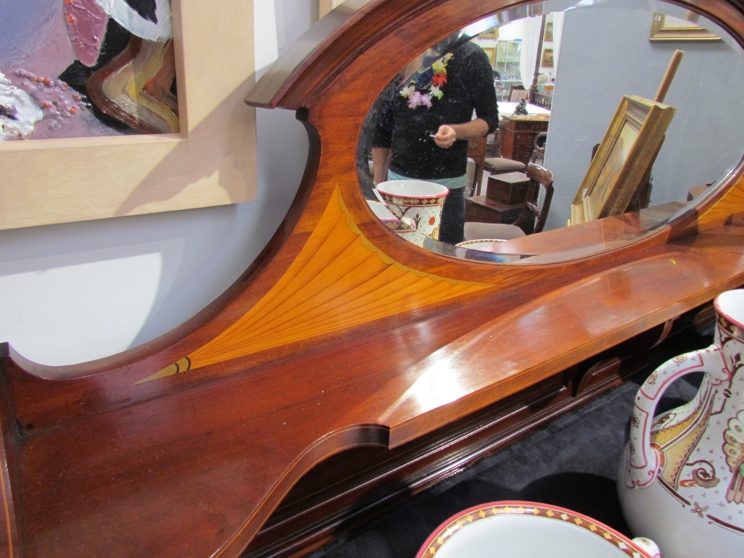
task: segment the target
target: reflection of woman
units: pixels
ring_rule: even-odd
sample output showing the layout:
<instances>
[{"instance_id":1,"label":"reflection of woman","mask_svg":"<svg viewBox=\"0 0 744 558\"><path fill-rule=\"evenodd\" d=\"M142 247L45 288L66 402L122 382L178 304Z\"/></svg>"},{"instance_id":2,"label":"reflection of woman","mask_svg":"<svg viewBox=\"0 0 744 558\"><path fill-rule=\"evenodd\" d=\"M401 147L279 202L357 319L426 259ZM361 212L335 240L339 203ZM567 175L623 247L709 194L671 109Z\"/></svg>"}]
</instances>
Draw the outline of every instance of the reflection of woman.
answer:
<instances>
[{"instance_id":1,"label":"reflection of woman","mask_svg":"<svg viewBox=\"0 0 744 558\"><path fill-rule=\"evenodd\" d=\"M407 179L421 179L439 183L450 189L443 211L439 240L453 244L463 240L464 212L464 187L466 183L468 140L486 135L494 131L498 124L498 112L492 70L488 57L482 49L473 43L465 43L436 61L431 67L419 72L408 82L390 86L384 93L372 144L375 181Z\"/></svg>"}]
</instances>

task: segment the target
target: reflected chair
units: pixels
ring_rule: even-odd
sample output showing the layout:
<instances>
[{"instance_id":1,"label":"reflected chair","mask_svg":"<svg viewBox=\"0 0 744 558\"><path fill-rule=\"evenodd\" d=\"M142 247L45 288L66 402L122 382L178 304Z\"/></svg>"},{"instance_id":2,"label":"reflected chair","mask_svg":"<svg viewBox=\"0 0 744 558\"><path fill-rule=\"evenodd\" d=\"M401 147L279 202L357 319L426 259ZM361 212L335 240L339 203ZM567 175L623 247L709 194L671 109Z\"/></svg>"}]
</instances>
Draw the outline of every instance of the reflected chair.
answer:
<instances>
[{"instance_id":1,"label":"reflected chair","mask_svg":"<svg viewBox=\"0 0 744 558\"><path fill-rule=\"evenodd\" d=\"M527 200L518 218L511 224L499 223L465 222L464 240L489 239L510 239L541 232L544 227L550 207L554 190L554 176L552 172L531 162L527 167L526 174L530 181L526 198Z\"/></svg>"},{"instance_id":2,"label":"reflected chair","mask_svg":"<svg viewBox=\"0 0 744 558\"><path fill-rule=\"evenodd\" d=\"M513 85L510 87L509 98L509 102L518 102L525 99L529 100L529 91L522 85Z\"/></svg>"},{"instance_id":3,"label":"reflected chair","mask_svg":"<svg viewBox=\"0 0 744 558\"><path fill-rule=\"evenodd\" d=\"M494 132L494 140L493 144L499 156L495 157L486 157L487 147L487 138L479 138L475 140L471 140L468 156L474 160L476 164L476 174L475 179L471 185L470 196L476 196L481 194L484 170L490 174L501 174L513 172L524 172L525 168L525 164L519 161L504 158L500 156L499 143L499 131Z\"/></svg>"}]
</instances>

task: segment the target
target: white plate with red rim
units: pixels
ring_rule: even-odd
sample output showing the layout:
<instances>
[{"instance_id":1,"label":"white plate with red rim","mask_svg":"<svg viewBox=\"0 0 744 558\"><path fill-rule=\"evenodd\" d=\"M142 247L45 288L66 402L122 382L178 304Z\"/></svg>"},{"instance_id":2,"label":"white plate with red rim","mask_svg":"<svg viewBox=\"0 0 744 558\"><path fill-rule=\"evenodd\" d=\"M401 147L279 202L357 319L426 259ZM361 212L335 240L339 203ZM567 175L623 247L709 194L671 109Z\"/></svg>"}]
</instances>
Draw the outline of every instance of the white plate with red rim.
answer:
<instances>
[{"instance_id":1,"label":"white plate with red rim","mask_svg":"<svg viewBox=\"0 0 744 558\"><path fill-rule=\"evenodd\" d=\"M524 501L502 501L480 505L461 512L444 522L427 540L417 554L417 558L433 557L440 558L606 558L661 558L657 547L647 539L630 539L604 524L582 514L560 507Z\"/></svg>"},{"instance_id":2,"label":"white plate with red rim","mask_svg":"<svg viewBox=\"0 0 744 558\"><path fill-rule=\"evenodd\" d=\"M498 243L505 242L505 239L475 239L473 240L467 240L456 244L457 247L464 248L471 250L476 250L488 252L494 252L494 247L498 245Z\"/></svg>"}]
</instances>

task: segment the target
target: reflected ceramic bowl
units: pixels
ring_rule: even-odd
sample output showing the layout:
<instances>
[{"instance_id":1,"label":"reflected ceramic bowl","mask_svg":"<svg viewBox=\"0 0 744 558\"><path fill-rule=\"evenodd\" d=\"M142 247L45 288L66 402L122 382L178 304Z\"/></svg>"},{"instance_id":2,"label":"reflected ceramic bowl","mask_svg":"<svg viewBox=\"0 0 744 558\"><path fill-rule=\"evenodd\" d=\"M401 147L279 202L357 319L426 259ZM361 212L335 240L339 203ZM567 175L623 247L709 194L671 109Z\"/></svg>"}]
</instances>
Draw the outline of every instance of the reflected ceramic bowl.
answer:
<instances>
[{"instance_id":1,"label":"reflected ceramic bowl","mask_svg":"<svg viewBox=\"0 0 744 558\"><path fill-rule=\"evenodd\" d=\"M402 220L411 224L419 232L434 239L438 239L443 204L449 190L445 187L435 183L418 180L396 180L379 183L376 188L382 200L392 214Z\"/></svg>"},{"instance_id":2,"label":"reflected ceramic bowl","mask_svg":"<svg viewBox=\"0 0 744 558\"><path fill-rule=\"evenodd\" d=\"M456 244L457 247L465 248L471 250L476 250L488 252L493 252L493 247L498 243L505 242L505 239L478 239L466 241Z\"/></svg>"},{"instance_id":3,"label":"reflected ceramic bowl","mask_svg":"<svg viewBox=\"0 0 744 558\"><path fill-rule=\"evenodd\" d=\"M441 525L427 540L417 554L417 558L435 556L439 558L503 558L526 557L564 558L660 558L658 549L649 539L631 540L609 527L584 515L563 508L530 502L512 501L501 501L482 505L468 509L454 516Z\"/></svg>"}]
</instances>

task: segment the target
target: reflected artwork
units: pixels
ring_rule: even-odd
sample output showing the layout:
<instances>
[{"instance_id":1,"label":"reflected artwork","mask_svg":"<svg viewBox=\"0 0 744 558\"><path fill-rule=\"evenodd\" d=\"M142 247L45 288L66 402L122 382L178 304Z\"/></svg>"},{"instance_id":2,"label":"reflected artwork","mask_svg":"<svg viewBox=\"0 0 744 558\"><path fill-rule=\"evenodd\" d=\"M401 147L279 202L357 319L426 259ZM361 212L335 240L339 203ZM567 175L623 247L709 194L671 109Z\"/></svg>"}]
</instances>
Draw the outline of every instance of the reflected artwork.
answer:
<instances>
[{"instance_id":1,"label":"reflected artwork","mask_svg":"<svg viewBox=\"0 0 744 558\"><path fill-rule=\"evenodd\" d=\"M525 18L518 10L489 15L452 35L453 46L469 40L488 54L496 90L499 121L497 129L483 137L463 139L469 159L464 181L466 240L495 239L504 241L487 245L489 254L525 256L520 263L529 263L534 254L564 251L574 257L574 247L555 249L545 235L560 237L560 230L568 225L586 224L585 230L592 229L591 221L633 214L617 221L638 223L639 230L616 241L626 243L683 214L701 200L741 158L741 133L733 117L740 104L744 51L714 22L701 16L685 28L698 27L718 39L716 44L687 42L683 59L648 41L649 11L619 0L608 0L598 5L580 2L566 12L542 12L542 18ZM371 153L373 122L380 117L380 99L369 111L358 147L359 182L366 200L377 201L373 190L386 176L374 174L378 165ZM525 182L530 162L554 176L557 185L550 204L521 188L518 198L510 192L507 203L495 188ZM463 250L429 238L423 247L441 254L469 259L478 250ZM424 62L418 73L433 72L432 61L449 51L435 44L418 57ZM533 205L544 217L544 228L538 233L520 218ZM660 3L654 7L669 12L664 18L690 17L684 9ZM419 164L432 166L443 157L434 151ZM517 222L527 238L505 236ZM516 95L526 96L522 114L516 114ZM716 103L710 103L710 90L716 90ZM617 114L618 101L627 109ZM555 66L560 57L560 74ZM515 57L503 55L514 50Z\"/></svg>"},{"instance_id":2,"label":"reflected artwork","mask_svg":"<svg viewBox=\"0 0 744 558\"><path fill-rule=\"evenodd\" d=\"M170 0L29 0L22 2L4 2L3 17L0 21L0 141L28 139L63 138L135 134L177 133L179 124Z\"/></svg>"}]
</instances>

